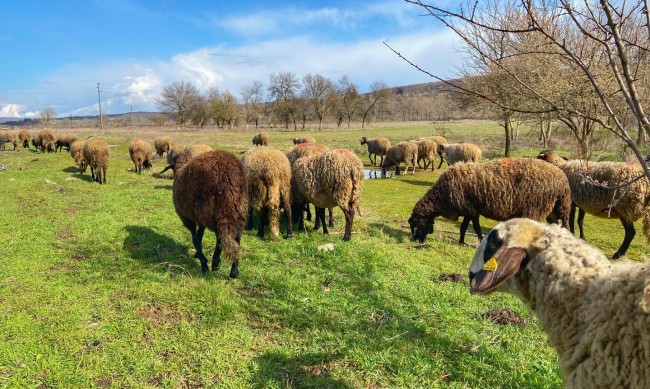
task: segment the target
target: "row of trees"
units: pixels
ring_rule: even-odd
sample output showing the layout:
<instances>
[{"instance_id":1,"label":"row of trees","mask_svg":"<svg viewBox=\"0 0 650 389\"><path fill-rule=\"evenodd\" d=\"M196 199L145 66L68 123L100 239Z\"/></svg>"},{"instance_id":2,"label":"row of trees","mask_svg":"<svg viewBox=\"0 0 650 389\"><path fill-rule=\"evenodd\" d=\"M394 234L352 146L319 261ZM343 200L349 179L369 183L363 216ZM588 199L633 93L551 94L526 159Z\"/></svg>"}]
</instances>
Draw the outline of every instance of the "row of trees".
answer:
<instances>
[{"instance_id":1,"label":"row of trees","mask_svg":"<svg viewBox=\"0 0 650 389\"><path fill-rule=\"evenodd\" d=\"M291 125L297 131L299 124L304 128L307 121L316 120L320 131L325 120L331 117L339 127L345 122L349 127L352 120L361 120L362 127L366 125L376 116L390 107L394 93L383 81L377 81L372 84L368 93L361 94L358 87L345 76L335 83L320 74L309 74L300 79L291 72L271 73L267 85L260 81L255 81L244 86L240 91L241 100L228 91L221 91L215 88L210 88L204 96L193 83L184 81L174 82L164 87L161 95L157 100L157 106L162 111L175 115L178 125L183 129L188 122L198 127L213 123L219 127L234 126L240 121L258 126L264 118L275 124L280 124L287 128Z\"/></svg>"}]
</instances>

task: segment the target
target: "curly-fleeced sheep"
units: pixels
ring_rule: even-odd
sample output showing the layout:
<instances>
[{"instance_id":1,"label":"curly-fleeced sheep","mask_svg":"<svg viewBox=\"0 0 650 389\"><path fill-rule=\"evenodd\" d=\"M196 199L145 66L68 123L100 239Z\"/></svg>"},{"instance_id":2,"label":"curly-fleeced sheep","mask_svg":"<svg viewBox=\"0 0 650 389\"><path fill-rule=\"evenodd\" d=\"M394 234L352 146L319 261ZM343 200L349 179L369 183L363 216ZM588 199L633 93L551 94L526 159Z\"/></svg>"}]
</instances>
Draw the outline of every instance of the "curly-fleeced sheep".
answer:
<instances>
[{"instance_id":1,"label":"curly-fleeced sheep","mask_svg":"<svg viewBox=\"0 0 650 389\"><path fill-rule=\"evenodd\" d=\"M169 153L172 147L172 138L168 136L162 136L164 137L159 137L154 140L154 146L156 150L156 155L161 158L163 157L164 153Z\"/></svg>"},{"instance_id":2,"label":"curly-fleeced sheep","mask_svg":"<svg viewBox=\"0 0 650 389\"><path fill-rule=\"evenodd\" d=\"M265 146L251 149L242 155L241 160L246 171L249 188L249 206L250 210L247 228L252 229L252 213L253 209L259 216L259 226L257 234L260 238L264 236L264 225L267 218L267 213L272 236L278 237L280 233L279 227L280 223L280 205L284 208L287 219L287 236L292 237L291 198L291 167L285 154L271 147Z\"/></svg>"},{"instance_id":3,"label":"curly-fleeced sheep","mask_svg":"<svg viewBox=\"0 0 650 389\"><path fill-rule=\"evenodd\" d=\"M435 161L437 153L437 144L433 140L429 139L423 139L417 141L418 149L418 153L417 164L420 169L421 167L419 162L424 161L424 169L427 169L428 165L431 164L431 171L434 171L435 167Z\"/></svg>"},{"instance_id":4,"label":"curly-fleeced sheep","mask_svg":"<svg viewBox=\"0 0 650 389\"><path fill-rule=\"evenodd\" d=\"M71 156L74 160L76 165L79 167L80 173L85 173L87 165L82 153L83 147L86 141L79 140L72 143L70 147L70 152L69 150Z\"/></svg>"},{"instance_id":5,"label":"curly-fleeced sheep","mask_svg":"<svg viewBox=\"0 0 650 389\"><path fill-rule=\"evenodd\" d=\"M316 143L316 142L315 138L311 137L304 137L300 138L294 138L293 140L293 144L295 145L305 143Z\"/></svg>"},{"instance_id":6,"label":"curly-fleeced sheep","mask_svg":"<svg viewBox=\"0 0 650 389\"><path fill-rule=\"evenodd\" d=\"M337 149L309 157L300 158L293 163L291 182L294 207L292 212L298 212L301 229L304 229L303 216L305 202L313 203L316 208L316 218L321 220L324 234L328 233L325 221L325 208L331 208L339 205L345 216L346 222L343 240L346 241L350 240L352 227L355 211L360 204L364 177L363 172L363 165L360 159L349 150Z\"/></svg>"},{"instance_id":7,"label":"curly-fleeced sheep","mask_svg":"<svg viewBox=\"0 0 650 389\"><path fill-rule=\"evenodd\" d=\"M57 137L49 130L43 130L39 132L40 148L42 152L48 152L48 153L56 151L56 145Z\"/></svg>"},{"instance_id":8,"label":"curly-fleeced sheep","mask_svg":"<svg viewBox=\"0 0 650 389\"><path fill-rule=\"evenodd\" d=\"M82 150L82 154L86 163L91 169L91 176L93 180L101 184L106 184L106 174L109 156L109 147L107 142L100 139L91 138L86 140Z\"/></svg>"},{"instance_id":9,"label":"curly-fleeced sheep","mask_svg":"<svg viewBox=\"0 0 650 389\"><path fill-rule=\"evenodd\" d=\"M414 175L418 156L418 144L414 141L404 141L390 147L384 160L381 165L382 169L382 175L385 175L388 168L395 166L396 168L395 175L400 175L400 163L406 163L405 175L408 171L409 162L412 166Z\"/></svg>"},{"instance_id":10,"label":"curly-fleeced sheep","mask_svg":"<svg viewBox=\"0 0 650 389\"><path fill-rule=\"evenodd\" d=\"M252 144L258 146L268 146L269 142L269 134L266 132L260 132L260 133L254 136L252 140Z\"/></svg>"},{"instance_id":11,"label":"curly-fleeced sheep","mask_svg":"<svg viewBox=\"0 0 650 389\"><path fill-rule=\"evenodd\" d=\"M517 217L525 217L552 222L560 221L566 228L571 207L570 188L566 176L559 168L532 158L504 158L484 164L472 163L460 163L451 167L441 174L438 180L426 194L414 206L409 222L413 240L423 242L427 234L433 232L434 219L439 216L454 220L464 217L460 227L460 236L459 243L464 243L465 234L470 221L478 238L482 238L479 215L498 221L502 221Z\"/></svg>"},{"instance_id":12,"label":"curly-fleeced sheep","mask_svg":"<svg viewBox=\"0 0 650 389\"><path fill-rule=\"evenodd\" d=\"M31 142L34 148L37 150L41 149L41 145L40 134L38 133L34 133L32 137Z\"/></svg>"},{"instance_id":13,"label":"curly-fleeced sheep","mask_svg":"<svg viewBox=\"0 0 650 389\"><path fill-rule=\"evenodd\" d=\"M617 259L625 254L636 233L634 222L643 217L643 228L645 237L650 240L650 184L646 178L638 180L621 189L610 189L595 185L594 182L615 187L630 181L639 176L644 174L640 165L636 163L612 162L587 162L576 160L566 160L551 150L543 150L537 157L559 167L567 176L571 188L572 202L579 208L578 223L580 231L580 237L584 239L583 220L586 213L602 218L617 217L621 222L625 231L624 241L612 258ZM575 209L573 209L569 221L569 225L572 232Z\"/></svg>"},{"instance_id":14,"label":"curly-fleeced sheep","mask_svg":"<svg viewBox=\"0 0 650 389\"><path fill-rule=\"evenodd\" d=\"M19 138L23 146L23 148L29 148L29 142L31 137L29 132L24 128L19 132Z\"/></svg>"},{"instance_id":15,"label":"curly-fleeced sheep","mask_svg":"<svg viewBox=\"0 0 650 389\"><path fill-rule=\"evenodd\" d=\"M14 147L13 150L15 150L18 146L18 139L17 134L6 131L0 131L0 149L3 150L5 149L5 143L12 143Z\"/></svg>"},{"instance_id":16,"label":"curly-fleeced sheep","mask_svg":"<svg viewBox=\"0 0 650 389\"><path fill-rule=\"evenodd\" d=\"M213 150L211 146L204 144L197 144L183 145L179 144L172 147L172 149L168 152L167 157L167 161L168 165L172 165L172 162L175 155L182 153L186 154L190 158L194 157L209 151ZM168 169L162 170L164 171Z\"/></svg>"},{"instance_id":17,"label":"curly-fleeced sheep","mask_svg":"<svg viewBox=\"0 0 650 389\"><path fill-rule=\"evenodd\" d=\"M129 145L129 154L131 159L134 164L136 173L141 174L143 168L146 169L150 169L152 166L151 160L152 156L152 150L151 145L147 142L136 138L131 141Z\"/></svg>"},{"instance_id":18,"label":"curly-fleeced sheep","mask_svg":"<svg viewBox=\"0 0 650 389\"><path fill-rule=\"evenodd\" d=\"M471 294L485 294L495 290L515 295L534 312L548 337L549 344L558 352L567 388L646 388L650 382L650 263L611 263L601 251L574 237L568 230L526 219L514 219L497 225L478 247L469 270Z\"/></svg>"},{"instance_id":19,"label":"curly-fleeced sheep","mask_svg":"<svg viewBox=\"0 0 650 389\"><path fill-rule=\"evenodd\" d=\"M443 161L446 161L449 166L459 162L479 162L482 154L480 147L474 144L468 143L461 143L457 144L438 144L438 153L440 157L439 169L442 165Z\"/></svg>"},{"instance_id":20,"label":"curly-fleeced sheep","mask_svg":"<svg viewBox=\"0 0 650 389\"><path fill-rule=\"evenodd\" d=\"M376 164L376 157L380 155L380 162L379 166L383 165L384 157L388 152L391 147L391 143L387 138L381 137L373 139L369 139L365 136L360 139L360 144L362 145L366 144L368 151L368 156L372 165L375 166Z\"/></svg>"},{"instance_id":21,"label":"curly-fleeced sheep","mask_svg":"<svg viewBox=\"0 0 650 389\"><path fill-rule=\"evenodd\" d=\"M211 264L213 272L220 267L222 250L225 257L232 261L229 277L234 278L238 276L238 266L241 255L240 239L243 232L248 206L248 185L243 165L236 156L228 152L216 150L204 153L191 159L184 153L177 154L168 168L174 169L173 198L175 209L183 224L191 232L193 244L196 250L196 256L200 261L203 273L208 271L207 259L203 253L202 242L203 235L206 228L215 232L217 241Z\"/></svg>"},{"instance_id":22,"label":"curly-fleeced sheep","mask_svg":"<svg viewBox=\"0 0 650 389\"><path fill-rule=\"evenodd\" d=\"M55 144L55 151L62 152L63 147L65 147L68 152L70 151L70 147L72 143L73 143L78 140L77 139L76 135L72 134L63 134L59 136L58 136L56 141Z\"/></svg>"}]
</instances>

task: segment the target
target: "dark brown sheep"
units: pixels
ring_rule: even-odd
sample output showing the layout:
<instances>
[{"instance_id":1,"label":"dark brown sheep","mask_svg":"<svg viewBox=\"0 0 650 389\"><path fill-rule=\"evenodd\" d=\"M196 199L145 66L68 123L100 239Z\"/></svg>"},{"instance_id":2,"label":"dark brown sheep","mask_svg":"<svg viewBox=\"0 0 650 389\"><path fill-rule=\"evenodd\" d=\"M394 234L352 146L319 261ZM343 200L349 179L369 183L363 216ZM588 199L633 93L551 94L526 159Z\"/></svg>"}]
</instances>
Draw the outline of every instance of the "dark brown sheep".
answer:
<instances>
[{"instance_id":1,"label":"dark brown sheep","mask_svg":"<svg viewBox=\"0 0 650 389\"><path fill-rule=\"evenodd\" d=\"M562 225L567 227L571 204L569 183L566 176L559 168L532 158L504 158L484 164L474 163L459 163L448 168L426 194L414 206L409 222L413 240L423 242L427 234L433 232L434 219L439 216L454 220L464 217L460 227L460 236L459 243L464 243L465 234L470 220L479 239L483 239L478 216L482 216L498 221L502 221L517 217L522 217L553 222L561 221Z\"/></svg>"},{"instance_id":2,"label":"dark brown sheep","mask_svg":"<svg viewBox=\"0 0 650 389\"><path fill-rule=\"evenodd\" d=\"M31 137L29 132L24 128L19 132L19 138L23 146L23 148L29 148L29 142Z\"/></svg>"},{"instance_id":3,"label":"dark brown sheep","mask_svg":"<svg viewBox=\"0 0 650 389\"><path fill-rule=\"evenodd\" d=\"M106 173L108 164L109 152L109 147L107 142L103 140L91 138L86 141L82 149L82 154L87 164L91 169L91 176L93 180L101 184L106 184Z\"/></svg>"},{"instance_id":4,"label":"dark brown sheep","mask_svg":"<svg viewBox=\"0 0 650 389\"><path fill-rule=\"evenodd\" d=\"M49 130L45 129L45 130L40 131L39 136L40 144L40 148L42 152L48 152L48 153L56 151L56 145L57 137Z\"/></svg>"},{"instance_id":5,"label":"dark brown sheep","mask_svg":"<svg viewBox=\"0 0 650 389\"><path fill-rule=\"evenodd\" d=\"M269 144L269 134L266 132L260 132L260 133L254 136L252 140L253 145L260 146L268 146Z\"/></svg>"},{"instance_id":6,"label":"dark brown sheep","mask_svg":"<svg viewBox=\"0 0 650 389\"><path fill-rule=\"evenodd\" d=\"M143 168L146 169L150 169L152 166L151 160L152 156L152 150L151 145L147 142L136 138L131 141L129 147L129 154L133 163L134 163L136 173L141 174Z\"/></svg>"},{"instance_id":7,"label":"dark brown sheep","mask_svg":"<svg viewBox=\"0 0 650 389\"><path fill-rule=\"evenodd\" d=\"M243 164L236 156L228 152L216 150L204 153L191 159L184 152L174 156L173 164L167 167L174 169L173 198L175 209L185 227L191 232L193 244L197 252L195 256L200 260L203 273L208 271L207 259L203 253L202 242L203 235L206 228L215 232L217 239L216 248L212 257L212 271L218 270L221 260L221 253L233 263L229 275L232 279L238 276L238 265L241 254L240 240L246 221L248 206L248 185Z\"/></svg>"},{"instance_id":8,"label":"dark brown sheep","mask_svg":"<svg viewBox=\"0 0 650 389\"><path fill-rule=\"evenodd\" d=\"M77 139L76 135L72 134L63 134L59 136L58 136L56 141L55 144L55 151L62 152L63 147L65 147L68 152L70 151L70 147Z\"/></svg>"},{"instance_id":9,"label":"dark brown sheep","mask_svg":"<svg viewBox=\"0 0 650 389\"><path fill-rule=\"evenodd\" d=\"M38 133L34 133L32 137L31 142L35 149L37 150L41 149L41 145L40 134Z\"/></svg>"}]
</instances>

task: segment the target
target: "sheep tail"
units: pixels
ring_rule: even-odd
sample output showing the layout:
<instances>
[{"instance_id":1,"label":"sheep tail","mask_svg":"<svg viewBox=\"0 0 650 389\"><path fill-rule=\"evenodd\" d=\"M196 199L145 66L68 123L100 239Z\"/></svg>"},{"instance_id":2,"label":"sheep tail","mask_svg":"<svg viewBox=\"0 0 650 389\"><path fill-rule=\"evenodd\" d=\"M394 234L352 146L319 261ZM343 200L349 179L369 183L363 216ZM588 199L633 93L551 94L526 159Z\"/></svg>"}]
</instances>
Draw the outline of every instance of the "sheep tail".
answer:
<instances>
[{"instance_id":1,"label":"sheep tail","mask_svg":"<svg viewBox=\"0 0 650 389\"><path fill-rule=\"evenodd\" d=\"M223 255L234 263L238 263L239 259L241 256L241 248L233 236L227 235L220 235L219 238L221 242L222 252Z\"/></svg>"},{"instance_id":2,"label":"sheep tail","mask_svg":"<svg viewBox=\"0 0 650 389\"><path fill-rule=\"evenodd\" d=\"M648 243L650 243L650 207L645 207L645 212L643 216L643 231L645 236Z\"/></svg>"}]
</instances>

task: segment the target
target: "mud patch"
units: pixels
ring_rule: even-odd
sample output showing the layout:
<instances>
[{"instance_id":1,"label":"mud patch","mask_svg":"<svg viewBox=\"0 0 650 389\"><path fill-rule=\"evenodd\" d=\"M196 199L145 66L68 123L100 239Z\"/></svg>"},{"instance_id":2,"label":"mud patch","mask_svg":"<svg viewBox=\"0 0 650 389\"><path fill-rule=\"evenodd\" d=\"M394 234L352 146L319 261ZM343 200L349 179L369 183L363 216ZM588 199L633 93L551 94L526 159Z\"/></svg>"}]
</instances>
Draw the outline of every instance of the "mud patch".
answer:
<instances>
[{"instance_id":1,"label":"mud patch","mask_svg":"<svg viewBox=\"0 0 650 389\"><path fill-rule=\"evenodd\" d=\"M73 234L72 230L68 228L64 228L56 232L55 235L59 240L63 240L64 241L70 238Z\"/></svg>"},{"instance_id":2,"label":"mud patch","mask_svg":"<svg viewBox=\"0 0 650 389\"><path fill-rule=\"evenodd\" d=\"M500 326L513 325L521 327L525 325L526 323L524 319L513 312L509 310L491 310L479 316L480 317Z\"/></svg>"},{"instance_id":3,"label":"mud patch","mask_svg":"<svg viewBox=\"0 0 650 389\"><path fill-rule=\"evenodd\" d=\"M463 275L456 273L451 273L449 274L442 274L438 277L437 281L440 282L449 282L458 283L465 282L465 278Z\"/></svg>"},{"instance_id":4,"label":"mud patch","mask_svg":"<svg viewBox=\"0 0 650 389\"><path fill-rule=\"evenodd\" d=\"M167 325L175 325L182 321L192 321L190 316L179 311L176 306L160 305L153 303L149 303L144 306L139 308L138 312L142 317L146 319L151 327L157 327Z\"/></svg>"}]
</instances>

